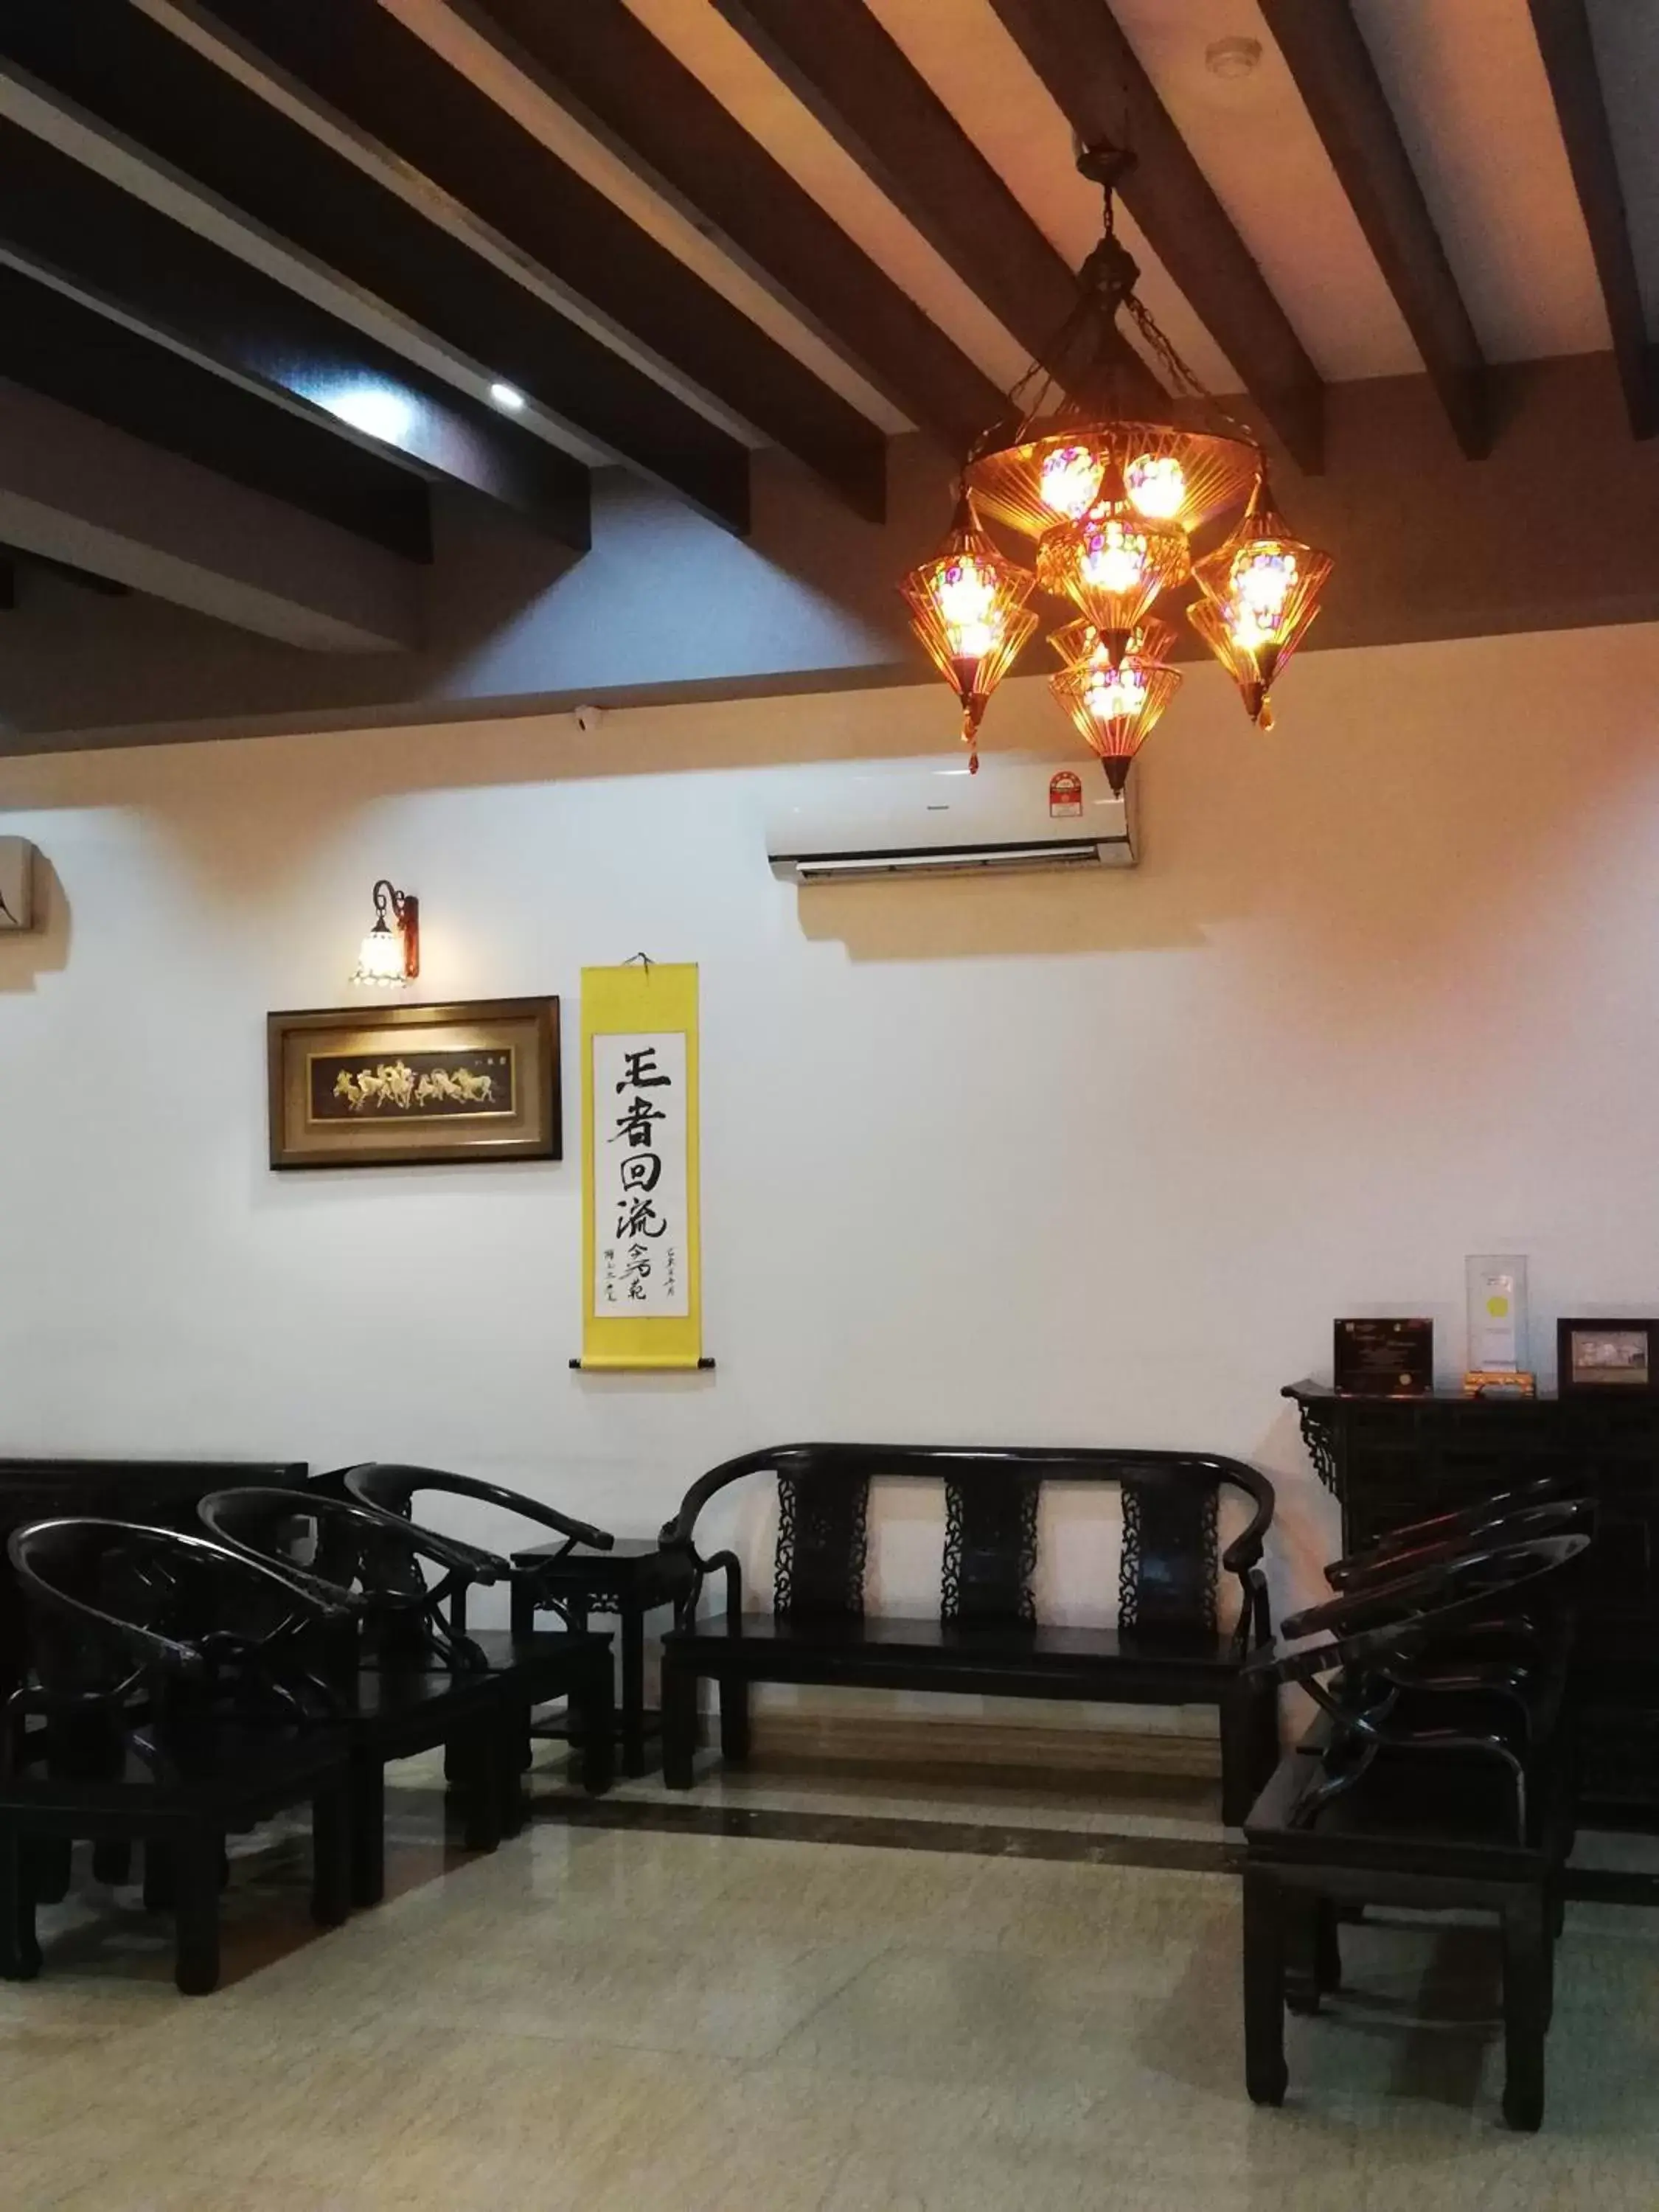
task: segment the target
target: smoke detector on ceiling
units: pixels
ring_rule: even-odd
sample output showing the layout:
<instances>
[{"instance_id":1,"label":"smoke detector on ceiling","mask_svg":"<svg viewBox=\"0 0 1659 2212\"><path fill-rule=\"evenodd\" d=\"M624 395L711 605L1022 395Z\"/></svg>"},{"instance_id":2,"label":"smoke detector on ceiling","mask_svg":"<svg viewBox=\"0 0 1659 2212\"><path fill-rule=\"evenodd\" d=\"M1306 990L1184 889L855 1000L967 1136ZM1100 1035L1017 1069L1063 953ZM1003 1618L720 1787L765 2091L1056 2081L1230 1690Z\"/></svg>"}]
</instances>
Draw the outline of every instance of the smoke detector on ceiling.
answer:
<instances>
[{"instance_id":1,"label":"smoke detector on ceiling","mask_svg":"<svg viewBox=\"0 0 1659 2212\"><path fill-rule=\"evenodd\" d=\"M1248 76L1255 71L1262 58L1262 45L1259 40L1247 36L1230 36L1216 40L1206 46L1205 52L1206 66L1212 74L1223 80L1236 81Z\"/></svg>"}]
</instances>

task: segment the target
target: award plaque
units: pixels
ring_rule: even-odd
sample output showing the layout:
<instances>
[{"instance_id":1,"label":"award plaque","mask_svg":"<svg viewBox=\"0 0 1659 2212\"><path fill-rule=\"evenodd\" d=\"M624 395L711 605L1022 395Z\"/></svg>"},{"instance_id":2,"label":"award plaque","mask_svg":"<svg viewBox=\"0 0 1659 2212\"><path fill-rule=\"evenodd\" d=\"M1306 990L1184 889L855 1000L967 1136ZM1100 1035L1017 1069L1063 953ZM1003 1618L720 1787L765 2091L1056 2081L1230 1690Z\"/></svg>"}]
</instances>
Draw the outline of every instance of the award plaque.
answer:
<instances>
[{"instance_id":1,"label":"award plaque","mask_svg":"<svg viewBox=\"0 0 1659 2212\"><path fill-rule=\"evenodd\" d=\"M1380 1319L1339 1319L1334 1325L1334 1382L1338 1393L1356 1395L1424 1395L1432 1391L1432 1322L1419 1318Z\"/></svg>"},{"instance_id":2,"label":"award plaque","mask_svg":"<svg viewBox=\"0 0 1659 2212\"><path fill-rule=\"evenodd\" d=\"M1524 1255L1472 1255L1466 1260L1468 1352L1464 1389L1469 1395L1496 1389L1532 1395L1536 1380L1526 1366L1528 1308L1527 1261Z\"/></svg>"}]
</instances>

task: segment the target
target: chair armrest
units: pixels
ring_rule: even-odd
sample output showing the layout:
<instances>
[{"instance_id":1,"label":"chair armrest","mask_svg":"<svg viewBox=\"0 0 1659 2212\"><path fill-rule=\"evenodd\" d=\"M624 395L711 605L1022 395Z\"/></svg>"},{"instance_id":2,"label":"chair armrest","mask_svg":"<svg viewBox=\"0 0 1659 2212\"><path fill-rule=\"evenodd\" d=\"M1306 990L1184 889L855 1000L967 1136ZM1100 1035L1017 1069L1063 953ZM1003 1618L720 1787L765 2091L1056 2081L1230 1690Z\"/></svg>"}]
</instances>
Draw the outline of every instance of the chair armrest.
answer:
<instances>
[{"instance_id":1,"label":"chair armrest","mask_svg":"<svg viewBox=\"0 0 1659 2212\"><path fill-rule=\"evenodd\" d=\"M498 1502L520 1516L597 1551L611 1551L617 1541L613 1533L581 1522L536 1501L514 1498L514 1493L507 1492Z\"/></svg>"},{"instance_id":2,"label":"chair armrest","mask_svg":"<svg viewBox=\"0 0 1659 2212\"><path fill-rule=\"evenodd\" d=\"M694 1628L706 1576L718 1570L725 1574L726 1582L726 1620L728 1634L739 1634L742 1609L742 1565L736 1553L727 1549L704 1559L689 1541L672 1543L663 1540L661 1549L682 1553L691 1562L692 1576L689 1586L676 1604L675 1617L677 1628Z\"/></svg>"},{"instance_id":3,"label":"chair armrest","mask_svg":"<svg viewBox=\"0 0 1659 2212\"><path fill-rule=\"evenodd\" d=\"M1233 1638L1233 1650L1241 1657L1249 1650L1271 1648L1273 1639L1268 1590L1265 1572L1258 1564L1236 1571L1243 1593L1241 1611Z\"/></svg>"},{"instance_id":4,"label":"chair armrest","mask_svg":"<svg viewBox=\"0 0 1659 2212\"><path fill-rule=\"evenodd\" d=\"M1239 1575L1261 1560L1267 1534L1274 1519L1276 1498L1271 1485L1259 1471L1239 1465L1230 1479L1235 1487L1246 1488L1243 1478L1247 1472L1251 1479L1246 1492L1255 1498L1256 1510L1249 1523L1225 1549L1219 1562L1224 1571Z\"/></svg>"},{"instance_id":5,"label":"chair armrest","mask_svg":"<svg viewBox=\"0 0 1659 2212\"><path fill-rule=\"evenodd\" d=\"M495 1553L454 1538L438 1535L417 1524L387 1516L410 1542L412 1550L468 1582L488 1585L512 1579L511 1563Z\"/></svg>"},{"instance_id":6,"label":"chair armrest","mask_svg":"<svg viewBox=\"0 0 1659 2212\"><path fill-rule=\"evenodd\" d=\"M1553 1508L1588 1513L1591 1508L1582 1485L1570 1476L1549 1475L1387 1531L1327 1566L1324 1576L1333 1589L1347 1589L1361 1576L1372 1577L1406 1555L1485 1531L1510 1519Z\"/></svg>"},{"instance_id":7,"label":"chair armrest","mask_svg":"<svg viewBox=\"0 0 1659 2212\"><path fill-rule=\"evenodd\" d=\"M1396 1532L1388 1549L1361 1553L1331 1564L1325 1570L1327 1582L1334 1590L1356 1595L1393 1579L1449 1564L1468 1553L1593 1525L1593 1509L1587 1500L1562 1498L1516 1507L1492 1506L1468 1510L1435 1522L1419 1523L1422 1540L1408 1544L1400 1540L1404 1532ZM1428 1532L1441 1531L1431 1541Z\"/></svg>"},{"instance_id":8,"label":"chair armrest","mask_svg":"<svg viewBox=\"0 0 1659 2212\"><path fill-rule=\"evenodd\" d=\"M615 1537L609 1532L581 1522L523 1493L475 1478L441 1470L370 1462L345 1470L342 1478L344 1492L353 1499L375 1510L392 1512L400 1519L410 1517L412 1497L421 1490L467 1498L494 1506L596 1549L608 1551L614 1547Z\"/></svg>"}]
</instances>

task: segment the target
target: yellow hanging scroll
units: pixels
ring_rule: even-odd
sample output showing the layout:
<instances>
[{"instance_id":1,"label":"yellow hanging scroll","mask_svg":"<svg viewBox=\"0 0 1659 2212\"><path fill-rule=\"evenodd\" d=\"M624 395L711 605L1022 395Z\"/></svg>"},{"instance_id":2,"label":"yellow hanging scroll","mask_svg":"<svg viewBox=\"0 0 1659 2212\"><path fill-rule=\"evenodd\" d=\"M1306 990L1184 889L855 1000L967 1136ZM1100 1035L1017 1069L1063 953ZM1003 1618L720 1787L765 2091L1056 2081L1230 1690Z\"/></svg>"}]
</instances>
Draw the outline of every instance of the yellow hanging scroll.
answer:
<instances>
[{"instance_id":1,"label":"yellow hanging scroll","mask_svg":"<svg viewBox=\"0 0 1659 2212\"><path fill-rule=\"evenodd\" d=\"M583 969L581 994L581 1073L583 1103L584 1284L583 1370L696 1370L702 1356L698 1093L698 971L695 965L641 964Z\"/></svg>"}]
</instances>

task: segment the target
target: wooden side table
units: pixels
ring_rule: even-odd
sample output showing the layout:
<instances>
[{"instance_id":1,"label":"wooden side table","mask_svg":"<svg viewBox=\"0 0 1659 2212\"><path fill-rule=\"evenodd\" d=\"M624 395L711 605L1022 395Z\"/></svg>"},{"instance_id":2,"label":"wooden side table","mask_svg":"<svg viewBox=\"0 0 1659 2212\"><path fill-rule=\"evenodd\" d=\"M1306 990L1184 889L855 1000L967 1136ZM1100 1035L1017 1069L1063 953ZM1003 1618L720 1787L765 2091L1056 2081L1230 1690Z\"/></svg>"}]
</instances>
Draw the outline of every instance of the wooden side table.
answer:
<instances>
[{"instance_id":1,"label":"wooden side table","mask_svg":"<svg viewBox=\"0 0 1659 2212\"><path fill-rule=\"evenodd\" d=\"M616 1613L623 1670L618 1717L622 1772L632 1778L646 1772L645 1737L659 1729L659 1717L644 1706L644 1646L646 1614L674 1603L690 1586L693 1570L686 1554L665 1553L655 1540L620 1538L610 1552L599 1553L552 1543L513 1553L512 1625L515 1635L532 1632L537 1612L557 1605L574 1629L586 1628L591 1613Z\"/></svg>"}]
</instances>

